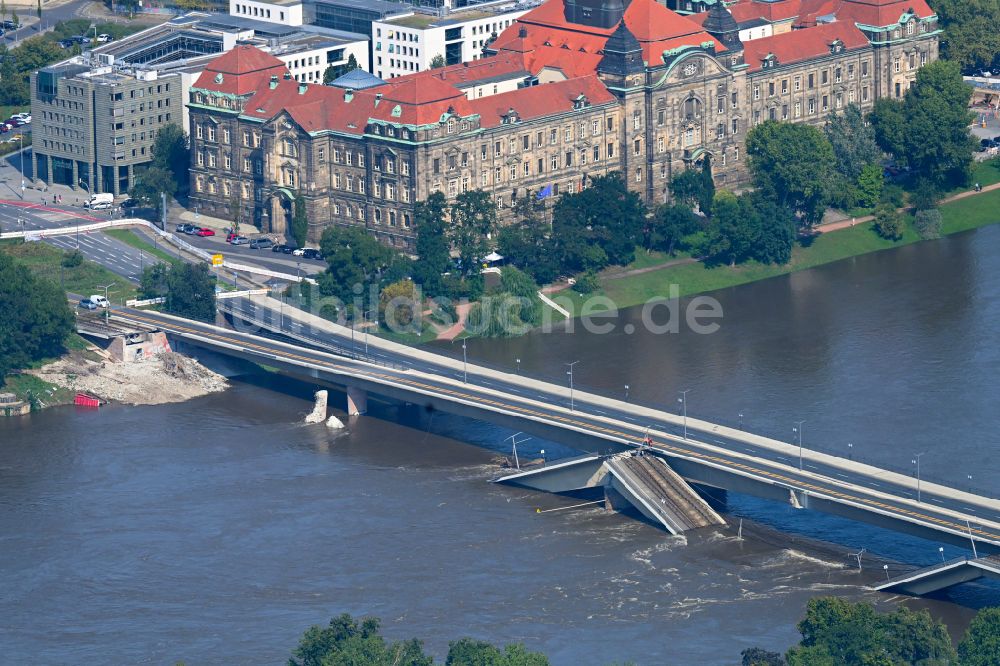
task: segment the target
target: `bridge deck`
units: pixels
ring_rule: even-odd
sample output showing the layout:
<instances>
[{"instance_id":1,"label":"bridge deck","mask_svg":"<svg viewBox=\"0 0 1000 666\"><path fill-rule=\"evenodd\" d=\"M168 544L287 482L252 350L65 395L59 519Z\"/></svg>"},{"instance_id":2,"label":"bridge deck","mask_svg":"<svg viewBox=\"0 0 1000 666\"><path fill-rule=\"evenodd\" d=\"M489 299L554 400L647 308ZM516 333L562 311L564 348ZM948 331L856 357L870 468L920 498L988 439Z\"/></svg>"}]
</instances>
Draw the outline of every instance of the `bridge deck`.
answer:
<instances>
[{"instance_id":1,"label":"bridge deck","mask_svg":"<svg viewBox=\"0 0 1000 666\"><path fill-rule=\"evenodd\" d=\"M975 558L961 557L913 571L897 576L877 585L871 586L873 590L897 592L915 595L925 594L984 577L1000 578L1000 556L986 556Z\"/></svg>"}]
</instances>

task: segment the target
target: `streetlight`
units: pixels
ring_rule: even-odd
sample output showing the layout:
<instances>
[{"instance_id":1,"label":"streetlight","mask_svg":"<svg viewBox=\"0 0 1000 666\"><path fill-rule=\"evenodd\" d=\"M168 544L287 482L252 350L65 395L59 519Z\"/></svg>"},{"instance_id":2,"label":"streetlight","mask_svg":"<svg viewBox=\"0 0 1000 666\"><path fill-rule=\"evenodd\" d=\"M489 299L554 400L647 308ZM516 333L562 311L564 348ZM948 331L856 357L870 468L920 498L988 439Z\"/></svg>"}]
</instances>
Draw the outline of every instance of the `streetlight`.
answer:
<instances>
[{"instance_id":1,"label":"streetlight","mask_svg":"<svg viewBox=\"0 0 1000 666\"><path fill-rule=\"evenodd\" d=\"M850 443L847 444L849 456L849 460L853 460L853 443L848 442Z\"/></svg>"},{"instance_id":2,"label":"streetlight","mask_svg":"<svg viewBox=\"0 0 1000 666\"><path fill-rule=\"evenodd\" d=\"M793 427L793 432L798 434L799 462L799 466L801 471L803 468L803 456L802 433L802 427L805 422L805 420L795 422L797 426Z\"/></svg>"},{"instance_id":3,"label":"streetlight","mask_svg":"<svg viewBox=\"0 0 1000 666\"><path fill-rule=\"evenodd\" d=\"M515 359L516 365L516 375L519 375L520 371L520 365L521 361L520 357Z\"/></svg>"},{"instance_id":4,"label":"streetlight","mask_svg":"<svg viewBox=\"0 0 1000 666\"><path fill-rule=\"evenodd\" d=\"M545 455L545 450L541 448L540 452L543 462L543 466L547 465L546 464Z\"/></svg>"},{"instance_id":5,"label":"streetlight","mask_svg":"<svg viewBox=\"0 0 1000 666\"><path fill-rule=\"evenodd\" d=\"M25 199L25 185L24 174L23 151L23 131L18 134L19 146L19 162L21 174L21 199Z\"/></svg>"},{"instance_id":6,"label":"streetlight","mask_svg":"<svg viewBox=\"0 0 1000 666\"><path fill-rule=\"evenodd\" d=\"M678 398L678 402L683 404L683 416L684 440L686 441L688 437L687 432L687 421L686 398L686 394L692 390L690 389L686 389L679 392L682 397Z\"/></svg>"},{"instance_id":7,"label":"streetlight","mask_svg":"<svg viewBox=\"0 0 1000 666\"><path fill-rule=\"evenodd\" d=\"M467 370L467 347L466 340L464 339L462 340L463 360L463 372L464 376L463 383L467 383L468 379Z\"/></svg>"},{"instance_id":8,"label":"streetlight","mask_svg":"<svg viewBox=\"0 0 1000 666\"><path fill-rule=\"evenodd\" d=\"M373 312L376 313L377 318L377 309L371 309L364 312L363 314L365 325L365 338L364 336L365 352L367 357L369 352L368 341L368 315Z\"/></svg>"},{"instance_id":9,"label":"streetlight","mask_svg":"<svg viewBox=\"0 0 1000 666\"><path fill-rule=\"evenodd\" d=\"M890 579L888 571L888 564L884 564L883 567L884 570L886 575L886 580L889 581Z\"/></svg>"},{"instance_id":10,"label":"streetlight","mask_svg":"<svg viewBox=\"0 0 1000 666\"><path fill-rule=\"evenodd\" d=\"M945 562L944 551L944 550L943 546L939 546L938 550L941 558L941 562Z\"/></svg>"},{"instance_id":11,"label":"streetlight","mask_svg":"<svg viewBox=\"0 0 1000 666\"><path fill-rule=\"evenodd\" d=\"M740 412L738 416L739 416L739 429L742 430L743 428L743 422L744 416L743 412Z\"/></svg>"},{"instance_id":12,"label":"streetlight","mask_svg":"<svg viewBox=\"0 0 1000 666\"><path fill-rule=\"evenodd\" d=\"M531 436L518 442L516 441L516 437L525 434L522 432L518 432L505 439L510 439L512 443L512 453L514 458L516 469L520 471L519 460L516 447L518 443L524 443L531 440Z\"/></svg>"},{"instance_id":13,"label":"streetlight","mask_svg":"<svg viewBox=\"0 0 1000 666\"><path fill-rule=\"evenodd\" d=\"M574 366L580 361L578 360L571 363L566 363L569 369L568 368L567 374L569 378L570 398L570 405L571 411L574 411L574 389L573 374Z\"/></svg>"},{"instance_id":14,"label":"streetlight","mask_svg":"<svg viewBox=\"0 0 1000 666\"><path fill-rule=\"evenodd\" d=\"M625 384L624 386L625 392L625 401L627 402L629 399L629 392L630 388L629 384Z\"/></svg>"},{"instance_id":15,"label":"streetlight","mask_svg":"<svg viewBox=\"0 0 1000 666\"><path fill-rule=\"evenodd\" d=\"M926 454L926 452L922 452L914 455L916 456L910 461L916 465L917 489L917 500L919 504L921 501L921 485L920 464L920 460L922 456Z\"/></svg>"},{"instance_id":16,"label":"streetlight","mask_svg":"<svg viewBox=\"0 0 1000 666\"><path fill-rule=\"evenodd\" d=\"M105 323L107 327L109 324L110 302L108 300L109 288L117 284L113 282L107 285L97 285L98 289L103 288L105 292Z\"/></svg>"}]
</instances>

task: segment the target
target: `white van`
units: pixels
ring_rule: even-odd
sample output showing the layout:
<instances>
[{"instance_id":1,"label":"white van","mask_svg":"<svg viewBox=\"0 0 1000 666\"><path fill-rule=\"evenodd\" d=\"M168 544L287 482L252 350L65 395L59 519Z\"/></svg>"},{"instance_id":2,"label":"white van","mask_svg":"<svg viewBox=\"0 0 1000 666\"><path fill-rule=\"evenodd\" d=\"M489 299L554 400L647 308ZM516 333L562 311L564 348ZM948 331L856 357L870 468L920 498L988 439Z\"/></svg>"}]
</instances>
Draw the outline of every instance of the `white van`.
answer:
<instances>
[{"instance_id":1,"label":"white van","mask_svg":"<svg viewBox=\"0 0 1000 666\"><path fill-rule=\"evenodd\" d=\"M92 194L89 200L84 203L84 207L90 208L99 203L113 204L114 200L114 194L110 193L99 193L97 194Z\"/></svg>"},{"instance_id":2,"label":"white van","mask_svg":"<svg viewBox=\"0 0 1000 666\"><path fill-rule=\"evenodd\" d=\"M105 296L101 295L92 295L88 298L93 304L99 307L105 308L109 307L109 301Z\"/></svg>"}]
</instances>

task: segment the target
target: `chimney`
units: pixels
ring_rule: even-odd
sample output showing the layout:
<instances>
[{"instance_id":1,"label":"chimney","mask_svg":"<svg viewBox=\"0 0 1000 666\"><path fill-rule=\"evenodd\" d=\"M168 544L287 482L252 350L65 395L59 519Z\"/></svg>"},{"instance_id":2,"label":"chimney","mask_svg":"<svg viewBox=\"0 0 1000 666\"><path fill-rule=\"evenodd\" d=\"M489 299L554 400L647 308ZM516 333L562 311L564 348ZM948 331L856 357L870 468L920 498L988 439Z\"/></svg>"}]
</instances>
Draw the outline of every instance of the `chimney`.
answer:
<instances>
[{"instance_id":1,"label":"chimney","mask_svg":"<svg viewBox=\"0 0 1000 666\"><path fill-rule=\"evenodd\" d=\"M270 79L269 88L273 90L274 89L278 86L279 79L277 75L276 74L272 75L271 75Z\"/></svg>"},{"instance_id":2,"label":"chimney","mask_svg":"<svg viewBox=\"0 0 1000 666\"><path fill-rule=\"evenodd\" d=\"M382 93L376 93L375 98L375 106L377 107L382 99L383 96Z\"/></svg>"},{"instance_id":3,"label":"chimney","mask_svg":"<svg viewBox=\"0 0 1000 666\"><path fill-rule=\"evenodd\" d=\"M344 93L344 101L348 103L352 101L353 100L354 92L352 89L346 89Z\"/></svg>"},{"instance_id":4,"label":"chimney","mask_svg":"<svg viewBox=\"0 0 1000 666\"><path fill-rule=\"evenodd\" d=\"M298 85L298 94L301 95L305 93L308 89L308 84L305 82L300 82Z\"/></svg>"}]
</instances>

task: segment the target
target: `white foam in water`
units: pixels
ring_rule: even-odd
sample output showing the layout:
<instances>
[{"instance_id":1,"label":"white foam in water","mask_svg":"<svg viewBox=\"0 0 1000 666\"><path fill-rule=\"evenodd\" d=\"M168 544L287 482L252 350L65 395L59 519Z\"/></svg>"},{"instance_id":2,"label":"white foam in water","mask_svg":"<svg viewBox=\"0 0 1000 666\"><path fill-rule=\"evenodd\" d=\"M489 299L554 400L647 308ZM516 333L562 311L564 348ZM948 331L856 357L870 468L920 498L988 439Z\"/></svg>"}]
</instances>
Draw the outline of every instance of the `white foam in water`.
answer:
<instances>
[{"instance_id":1,"label":"white foam in water","mask_svg":"<svg viewBox=\"0 0 1000 666\"><path fill-rule=\"evenodd\" d=\"M824 560L820 558L807 555L799 551L792 549L787 549L785 552L787 553L788 557L817 564L824 567L834 569L843 569L846 565L843 563L837 563Z\"/></svg>"}]
</instances>

